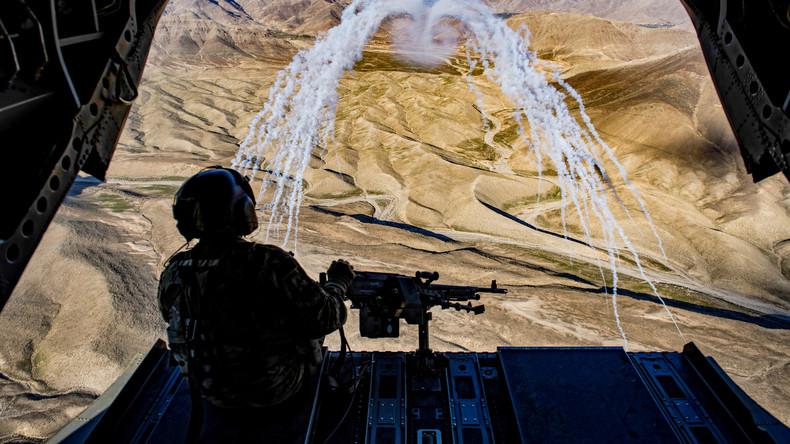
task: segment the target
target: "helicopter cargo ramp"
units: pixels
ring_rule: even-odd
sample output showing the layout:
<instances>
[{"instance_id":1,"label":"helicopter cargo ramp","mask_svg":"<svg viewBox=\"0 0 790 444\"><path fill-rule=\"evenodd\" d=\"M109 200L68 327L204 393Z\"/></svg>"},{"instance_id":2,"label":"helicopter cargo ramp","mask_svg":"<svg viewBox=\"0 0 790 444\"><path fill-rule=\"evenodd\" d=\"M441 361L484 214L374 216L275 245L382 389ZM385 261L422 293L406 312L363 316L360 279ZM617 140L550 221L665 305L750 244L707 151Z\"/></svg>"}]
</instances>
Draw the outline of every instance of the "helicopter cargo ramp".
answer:
<instances>
[{"instance_id":1,"label":"helicopter cargo ramp","mask_svg":"<svg viewBox=\"0 0 790 444\"><path fill-rule=\"evenodd\" d=\"M790 443L790 430L746 395L710 357L705 357L692 342L680 352L629 352L613 347L501 347L492 353L434 353L428 357L412 352L353 352L343 356L338 352L326 352L320 378L314 381L312 401L305 403L302 417L294 419L304 424L299 443L442 443L475 444L529 442L574 443L627 442L733 443L749 442ZM88 409L49 441L56 443L123 442L134 443L161 443L184 442L188 432L191 406L189 388L163 342L159 340L136 368L129 371Z\"/></svg>"}]
</instances>

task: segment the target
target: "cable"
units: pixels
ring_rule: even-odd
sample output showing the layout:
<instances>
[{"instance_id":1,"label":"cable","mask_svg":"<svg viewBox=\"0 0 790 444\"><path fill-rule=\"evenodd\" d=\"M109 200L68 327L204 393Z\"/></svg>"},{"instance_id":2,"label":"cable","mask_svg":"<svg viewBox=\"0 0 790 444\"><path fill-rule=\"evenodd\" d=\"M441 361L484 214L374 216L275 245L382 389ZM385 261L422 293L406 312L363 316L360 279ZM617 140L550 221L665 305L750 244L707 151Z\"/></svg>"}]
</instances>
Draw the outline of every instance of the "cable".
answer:
<instances>
[{"instance_id":1,"label":"cable","mask_svg":"<svg viewBox=\"0 0 790 444\"><path fill-rule=\"evenodd\" d=\"M111 57L115 63L119 64L119 71L116 77L115 88L115 95L114 99L118 102L128 105L131 105L134 100L139 96L139 91L137 85L128 68L128 62L115 50ZM126 83L132 93L131 97L127 98L122 97L121 90L121 84L120 82L123 77L126 81Z\"/></svg>"},{"instance_id":2,"label":"cable","mask_svg":"<svg viewBox=\"0 0 790 444\"><path fill-rule=\"evenodd\" d=\"M169 257L164 263L166 265L180 252L190 244L191 240L189 240L179 247L176 251L172 253Z\"/></svg>"},{"instance_id":3,"label":"cable","mask_svg":"<svg viewBox=\"0 0 790 444\"><path fill-rule=\"evenodd\" d=\"M25 8L31 19L35 23L38 30L39 37L41 45L41 49L43 57L43 61L35 71L35 80L38 80L46 66L49 62L49 60L43 28L40 22L35 14L23 0L21 3L24 8Z\"/></svg>"},{"instance_id":4,"label":"cable","mask_svg":"<svg viewBox=\"0 0 790 444\"><path fill-rule=\"evenodd\" d=\"M0 30L7 40L10 50L12 60L14 64L15 70L13 74L9 78L8 82L8 86L12 85L16 77L20 73L21 69L15 46L15 45L11 36L4 24L1 18L0 20Z\"/></svg>"},{"instance_id":5,"label":"cable","mask_svg":"<svg viewBox=\"0 0 790 444\"><path fill-rule=\"evenodd\" d=\"M327 436L323 442L323 444L327 444L331 439L339 430L345 422L355 402L356 395L361 381L361 376L370 364L370 361L366 362L360 369L359 375L358 375L353 352L345 337L345 336L342 326L339 330L341 338L341 349L343 349L343 343L348 350L348 354L350 357L352 369L353 390L351 394L351 398L342 416L337 424L331 432Z\"/></svg>"},{"instance_id":6,"label":"cable","mask_svg":"<svg viewBox=\"0 0 790 444\"><path fill-rule=\"evenodd\" d=\"M343 415L333 430L327 436L323 442L323 444L328 444L331 438L338 432L341 427L345 422L355 402L356 395L361 381L355 381L354 389L353 389L349 403ZM360 368L360 374L364 372L369 365L369 361Z\"/></svg>"},{"instance_id":7,"label":"cable","mask_svg":"<svg viewBox=\"0 0 790 444\"><path fill-rule=\"evenodd\" d=\"M339 375L340 371L345 360L346 355L349 348L348 342L344 332L342 324L339 329L339 334L341 342L340 352L339 353L338 358L335 362L330 372L335 375ZM352 358L353 361L353 355Z\"/></svg>"}]
</instances>

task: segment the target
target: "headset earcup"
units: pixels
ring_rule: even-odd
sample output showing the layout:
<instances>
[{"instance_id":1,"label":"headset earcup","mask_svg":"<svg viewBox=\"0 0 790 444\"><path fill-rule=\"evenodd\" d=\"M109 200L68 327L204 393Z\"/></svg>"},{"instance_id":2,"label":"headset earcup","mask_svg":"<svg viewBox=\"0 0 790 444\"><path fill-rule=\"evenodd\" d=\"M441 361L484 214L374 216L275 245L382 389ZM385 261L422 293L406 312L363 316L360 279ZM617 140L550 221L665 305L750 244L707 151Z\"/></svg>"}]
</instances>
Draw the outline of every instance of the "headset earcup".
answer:
<instances>
[{"instance_id":1,"label":"headset earcup","mask_svg":"<svg viewBox=\"0 0 790 444\"><path fill-rule=\"evenodd\" d=\"M235 219L237 224L237 234L244 236L250 234L258 228L258 221L254 202L246 195L237 203Z\"/></svg>"},{"instance_id":2,"label":"headset earcup","mask_svg":"<svg viewBox=\"0 0 790 444\"><path fill-rule=\"evenodd\" d=\"M249 181L240 173L233 169L227 169L234 177L237 185L240 187L244 194L237 204L234 216L237 226L237 234L242 235L248 235L257 229L259 224L257 219L257 215L255 209L255 196Z\"/></svg>"},{"instance_id":3,"label":"headset earcup","mask_svg":"<svg viewBox=\"0 0 790 444\"><path fill-rule=\"evenodd\" d=\"M177 222L177 230L188 240L189 240L199 237L200 233L195 224L198 202L194 199L190 199L178 198L173 205L173 215Z\"/></svg>"}]
</instances>

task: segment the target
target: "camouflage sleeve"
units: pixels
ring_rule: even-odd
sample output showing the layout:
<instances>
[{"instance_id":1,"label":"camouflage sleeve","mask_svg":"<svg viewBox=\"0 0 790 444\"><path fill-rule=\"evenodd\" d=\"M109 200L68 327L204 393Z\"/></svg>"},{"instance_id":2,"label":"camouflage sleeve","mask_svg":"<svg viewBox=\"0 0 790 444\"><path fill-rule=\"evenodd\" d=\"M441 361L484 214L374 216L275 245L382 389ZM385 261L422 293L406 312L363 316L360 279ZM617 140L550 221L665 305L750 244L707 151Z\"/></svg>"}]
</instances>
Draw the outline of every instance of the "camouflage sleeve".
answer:
<instances>
[{"instance_id":1,"label":"camouflage sleeve","mask_svg":"<svg viewBox=\"0 0 790 444\"><path fill-rule=\"evenodd\" d=\"M322 337L336 330L346 322L347 310L341 295L334 291L327 290L310 278L304 270L290 254L282 252L282 258L277 258L278 264L276 273L277 285L281 290L284 296L289 299L296 310L296 318L302 322L298 329L309 339Z\"/></svg>"},{"instance_id":2,"label":"camouflage sleeve","mask_svg":"<svg viewBox=\"0 0 790 444\"><path fill-rule=\"evenodd\" d=\"M163 318L166 322L170 322L171 313L171 309L181 291L180 284L177 278L176 267L171 264L167 266L160 276L158 291L158 305Z\"/></svg>"},{"instance_id":3,"label":"camouflage sleeve","mask_svg":"<svg viewBox=\"0 0 790 444\"><path fill-rule=\"evenodd\" d=\"M168 323L167 332L168 343L169 347L173 353L173 357L180 366L183 374L187 373L187 360L186 333L179 309L179 298L182 296L183 290L176 268L171 262L162 273L160 277L158 292L158 302L159 308L164 320Z\"/></svg>"}]
</instances>

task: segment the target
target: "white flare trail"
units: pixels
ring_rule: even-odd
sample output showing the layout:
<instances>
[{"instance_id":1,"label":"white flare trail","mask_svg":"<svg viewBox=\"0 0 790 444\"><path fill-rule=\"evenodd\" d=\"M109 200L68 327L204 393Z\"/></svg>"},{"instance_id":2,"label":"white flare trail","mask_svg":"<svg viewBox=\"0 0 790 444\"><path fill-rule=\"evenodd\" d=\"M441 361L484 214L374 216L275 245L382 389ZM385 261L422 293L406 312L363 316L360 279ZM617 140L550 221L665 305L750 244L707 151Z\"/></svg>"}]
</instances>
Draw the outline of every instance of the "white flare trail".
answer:
<instances>
[{"instance_id":1,"label":"white flare trail","mask_svg":"<svg viewBox=\"0 0 790 444\"><path fill-rule=\"evenodd\" d=\"M498 86L512 102L516 111L514 116L537 162L539 176L546 158L553 164L563 200L562 221L565 227L566 205L578 215L587 244L594 246L591 221L595 218L600 226L600 241L607 252L612 281L609 285L617 327L627 348L627 338L619 316L617 301L617 269L619 244L631 255L641 276L650 286L657 297L664 303L655 286L645 273L637 251L610 208L611 202L631 217L603 165L605 160L614 165L617 173L639 206L658 243L659 250L665 255L662 243L643 200L627 178L625 169L615 156L614 150L602 140L585 111L580 95L556 73L546 73L546 67L529 48L529 33L526 28L516 31L478 0L354 0L343 12L340 24L330 30L310 48L298 53L290 64L277 76L263 108L254 118L233 162L233 167L253 175L261 171L265 172L259 197L272 190L273 198L263 206L270 211L266 234L267 240L273 228L286 224L283 245L296 241L296 230L303 193L304 173L316 146L327 146L332 141L340 78L362 58L364 46L387 18L412 20L419 33L420 49L433 54L447 54L448 40L436 39L437 48L427 48L434 40L424 37L439 28L445 35L449 23L459 28L459 34L465 41L470 72L466 77L483 114L482 97L475 87L472 72L476 65L482 67L487 78ZM581 122L574 117L567 104L567 100L578 106ZM673 315L664 305L678 332L682 335Z\"/></svg>"}]
</instances>

